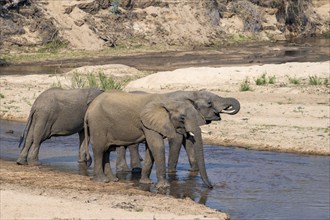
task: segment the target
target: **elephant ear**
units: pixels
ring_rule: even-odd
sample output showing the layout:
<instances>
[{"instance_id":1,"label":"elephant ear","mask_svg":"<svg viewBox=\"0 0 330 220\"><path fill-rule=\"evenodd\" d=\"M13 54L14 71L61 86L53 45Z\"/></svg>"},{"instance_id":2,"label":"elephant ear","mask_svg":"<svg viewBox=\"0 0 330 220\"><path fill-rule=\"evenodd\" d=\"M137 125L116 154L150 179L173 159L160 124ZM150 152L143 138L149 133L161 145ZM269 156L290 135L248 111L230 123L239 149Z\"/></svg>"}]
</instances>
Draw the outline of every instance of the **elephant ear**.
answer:
<instances>
[{"instance_id":1,"label":"elephant ear","mask_svg":"<svg viewBox=\"0 0 330 220\"><path fill-rule=\"evenodd\" d=\"M190 99L186 99L185 102L187 103L188 111L187 110L188 117L190 117L194 119L198 126L201 126L206 124L206 123L205 119L201 113L198 109L197 105L194 100Z\"/></svg>"},{"instance_id":2,"label":"elephant ear","mask_svg":"<svg viewBox=\"0 0 330 220\"><path fill-rule=\"evenodd\" d=\"M175 129L170 119L170 117L169 113L166 109L162 103L154 103L147 105L145 109L141 112L140 116L142 122L145 127L151 130L153 130L169 138L171 138L175 137L175 133L176 133Z\"/></svg>"},{"instance_id":3,"label":"elephant ear","mask_svg":"<svg viewBox=\"0 0 330 220\"><path fill-rule=\"evenodd\" d=\"M87 99L87 105L88 105L99 95L105 91L99 89L93 88L88 90Z\"/></svg>"}]
</instances>

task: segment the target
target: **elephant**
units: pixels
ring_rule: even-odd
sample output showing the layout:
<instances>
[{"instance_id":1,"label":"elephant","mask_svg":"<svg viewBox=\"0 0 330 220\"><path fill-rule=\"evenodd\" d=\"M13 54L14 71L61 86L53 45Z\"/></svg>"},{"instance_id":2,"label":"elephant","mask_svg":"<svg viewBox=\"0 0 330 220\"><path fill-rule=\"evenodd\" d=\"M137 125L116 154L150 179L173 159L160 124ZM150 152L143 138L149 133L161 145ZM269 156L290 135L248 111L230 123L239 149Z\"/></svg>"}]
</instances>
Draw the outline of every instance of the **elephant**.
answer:
<instances>
[{"instance_id":1,"label":"elephant","mask_svg":"<svg viewBox=\"0 0 330 220\"><path fill-rule=\"evenodd\" d=\"M180 101L187 101L193 104L196 109L205 119L207 125L213 121L221 120L220 114L227 114L232 115L237 114L240 110L240 104L238 100L230 97L228 98L221 97L213 93L206 91L177 91L164 94L167 98ZM177 134L175 138L169 139L169 143L170 147L168 161L168 172L171 173L176 172L176 168L178 161L181 145L183 145L187 152L189 161L191 167L190 171L197 171L198 169L194 156L194 152L190 140L186 141L183 135ZM125 147L123 146L116 149L117 153L117 159L116 163L117 171L127 172L131 171L128 167L126 160L125 151ZM137 160L138 149L137 146L132 145L127 147L130 150L132 172L139 172L141 165L140 160ZM208 117L209 111L213 111L217 117Z\"/></svg>"},{"instance_id":2,"label":"elephant","mask_svg":"<svg viewBox=\"0 0 330 220\"><path fill-rule=\"evenodd\" d=\"M89 140L91 144L94 156L93 180L101 182L119 181L112 172L109 159L110 151L119 146L126 146L146 141L146 151L140 183L151 183L149 178L154 161L156 165L156 173L158 182L156 185L157 188L167 187L169 185L166 179L166 166L165 157L164 138L173 138L178 133L191 140L200 174L204 183L210 188L212 187L207 175L205 166L200 125L205 124L205 120L197 110L189 102L177 101L166 98L166 96L159 94L137 94L115 91L110 91L99 95L91 104L86 112L84 125L85 135L85 144L86 160L90 158L88 147ZM219 116L210 111L210 118Z\"/></svg>"},{"instance_id":3,"label":"elephant","mask_svg":"<svg viewBox=\"0 0 330 220\"><path fill-rule=\"evenodd\" d=\"M24 141L24 144L16 164L23 165L28 165L28 154L32 145L31 155L29 159L29 164L34 165L39 165L39 151L41 143L47 139L51 138L53 136L65 136L77 133L79 134L80 146L81 147L84 140L84 134L83 129L85 113L89 104L99 95L104 91L95 88L91 89L73 89L67 90L59 88L52 88L45 91L39 95L33 104L29 115L27 124L23 132L19 146L19 148ZM85 152L80 149L80 157L79 161L85 161Z\"/></svg>"}]
</instances>

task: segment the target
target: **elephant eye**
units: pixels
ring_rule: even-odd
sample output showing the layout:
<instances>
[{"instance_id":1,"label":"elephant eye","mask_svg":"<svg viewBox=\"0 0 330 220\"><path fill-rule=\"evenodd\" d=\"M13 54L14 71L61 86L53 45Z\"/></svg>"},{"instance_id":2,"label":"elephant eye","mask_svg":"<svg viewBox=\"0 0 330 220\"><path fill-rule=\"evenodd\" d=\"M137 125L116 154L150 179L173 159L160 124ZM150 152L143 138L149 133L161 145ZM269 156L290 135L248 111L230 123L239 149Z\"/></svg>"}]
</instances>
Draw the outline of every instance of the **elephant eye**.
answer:
<instances>
[{"instance_id":1,"label":"elephant eye","mask_svg":"<svg viewBox=\"0 0 330 220\"><path fill-rule=\"evenodd\" d=\"M182 123L185 119L185 115L183 115L181 114L179 118Z\"/></svg>"},{"instance_id":2,"label":"elephant eye","mask_svg":"<svg viewBox=\"0 0 330 220\"><path fill-rule=\"evenodd\" d=\"M210 101L206 104L210 107L212 107L212 102Z\"/></svg>"}]
</instances>

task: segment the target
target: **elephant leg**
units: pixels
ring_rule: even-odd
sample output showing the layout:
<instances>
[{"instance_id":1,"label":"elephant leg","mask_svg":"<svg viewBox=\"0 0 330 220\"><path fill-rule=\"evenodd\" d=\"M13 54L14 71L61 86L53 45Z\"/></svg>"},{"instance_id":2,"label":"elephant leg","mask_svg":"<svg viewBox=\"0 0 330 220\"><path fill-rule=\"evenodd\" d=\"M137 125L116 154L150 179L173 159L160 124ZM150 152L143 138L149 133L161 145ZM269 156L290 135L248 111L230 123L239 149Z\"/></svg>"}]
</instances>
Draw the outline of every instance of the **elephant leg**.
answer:
<instances>
[{"instance_id":1,"label":"elephant leg","mask_svg":"<svg viewBox=\"0 0 330 220\"><path fill-rule=\"evenodd\" d=\"M117 182L118 180L118 178L113 174L110 164L110 149L108 149L103 155L103 169L106 176L107 177L113 182Z\"/></svg>"},{"instance_id":2,"label":"elephant leg","mask_svg":"<svg viewBox=\"0 0 330 220\"><path fill-rule=\"evenodd\" d=\"M135 144L133 145L129 145L128 148L130 152L130 162L132 170L132 173L141 173L142 168L140 157L141 159L139 152L139 144Z\"/></svg>"},{"instance_id":3,"label":"elephant leg","mask_svg":"<svg viewBox=\"0 0 330 220\"><path fill-rule=\"evenodd\" d=\"M191 168L188 170L193 171L197 171L199 170L197 160L196 162L195 152L193 146L193 142L192 144L191 140L187 139L184 143L184 147L187 153L188 158L190 165Z\"/></svg>"},{"instance_id":4,"label":"elephant leg","mask_svg":"<svg viewBox=\"0 0 330 220\"><path fill-rule=\"evenodd\" d=\"M140 183L146 184L150 184L153 182L150 180L150 176L154 161L154 160L153 156L152 156L148 146L147 147L147 143L146 146L146 151L145 155L144 164L142 169Z\"/></svg>"},{"instance_id":5,"label":"elephant leg","mask_svg":"<svg viewBox=\"0 0 330 220\"><path fill-rule=\"evenodd\" d=\"M40 165L39 158L39 152L41 143L45 140L51 137L51 131L50 133L51 127L51 123L48 123L48 115L44 116L45 115L38 115L36 119L36 122L33 131L33 144L32 144L30 156L29 160L29 164L34 165Z\"/></svg>"},{"instance_id":6,"label":"elephant leg","mask_svg":"<svg viewBox=\"0 0 330 220\"><path fill-rule=\"evenodd\" d=\"M158 181L156 185L157 188L165 188L169 186L169 184L167 180L166 179L166 169L165 150L164 141L162 136L158 133L152 130L147 130L146 128L145 132L146 140L148 144L150 150L155 162L156 166L156 173Z\"/></svg>"},{"instance_id":7,"label":"elephant leg","mask_svg":"<svg viewBox=\"0 0 330 220\"><path fill-rule=\"evenodd\" d=\"M126 158L126 147L124 146L118 146L120 147L116 147L117 158L116 159L116 171L119 172L129 172L131 171L127 163Z\"/></svg>"},{"instance_id":8,"label":"elephant leg","mask_svg":"<svg viewBox=\"0 0 330 220\"><path fill-rule=\"evenodd\" d=\"M28 153L33 143L32 132L28 132L24 145L20 153L19 157L16 162L17 162L18 165L25 165L29 164L27 162Z\"/></svg>"},{"instance_id":9,"label":"elephant leg","mask_svg":"<svg viewBox=\"0 0 330 220\"><path fill-rule=\"evenodd\" d=\"M177 134L175 138L173 138L169 139L169 148L168 165L168 173L175 173L177 165L180 152L181 146L183 140L183 136L179 134Z\"/></svg>"},{"instance_id":10,"label":"elephant leg","mask_svg":"<svg viewBox=\"0 0 330 220\"><path fill-rule=\"evenodd\" d=\"M94 158L94 163L93 176L93 180L99 182L106 182L104 183L110 182L110 178L105 175L104 170L104 166L107 161L103 162L104 158L106 158L105 153L105 151L98 146L94 144L93 148ZM106 155L109 157L109 154Z\"/></svg>"}]
</instances>

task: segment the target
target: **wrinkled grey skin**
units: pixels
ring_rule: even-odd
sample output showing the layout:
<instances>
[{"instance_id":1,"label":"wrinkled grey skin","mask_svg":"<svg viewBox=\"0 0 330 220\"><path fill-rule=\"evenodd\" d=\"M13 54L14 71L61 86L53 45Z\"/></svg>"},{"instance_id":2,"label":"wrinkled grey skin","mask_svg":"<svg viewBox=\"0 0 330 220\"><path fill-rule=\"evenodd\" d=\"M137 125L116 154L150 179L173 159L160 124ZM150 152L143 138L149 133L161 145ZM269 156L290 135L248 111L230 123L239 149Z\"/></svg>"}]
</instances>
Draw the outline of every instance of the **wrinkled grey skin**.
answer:
<instances>
[{"instance_id":1,"label":"wrinkled grey skin","mask_svg":"<svg viewBox=\"0 0 330 220\"><path fill-rule=\"evenodd\" d=\"M77 133L79 134L80 146L81 147L84 140L84 134L83 130L84 116L88 106L97 96L104 91L97 89L75 89L67 90L59 88L52 88L45 91L39 95L32 106L26 127L23 133L23 137L21 138L20 145L24 143L22 150L17 161L17 164L22 165L26 165L28 162L27 158L30 150L31 149L29 160L29 164L36 165L40 164L38 157L40 146L42 142L54 136L65 136ZM85 161L85 152L80 150L80 161Z\"/></svg>"},{"instance_id":2,"label":"wrinkled grey skin","mask_svg":"<svg viewBox=\"0 0 330 220\"><path fill-rule=\"evenodd\" d=\"M110 151L119 146L126 146L139 143L146 141L147 151L142 172L141 183L150 183L150 173L154 161L156 164L156 172L158 181L157 188L167 187L169 185L166 179L166 168L164 142L164 138L173 138L178 134L188 137L191 140L200 174L205 184L211 188L212 186L207 176L205 167L203 151L203 145L199 125L204 124L205 120L201 116L189 102L175 101L167 98L163 95L157 94L135 94L123 92L105 92L97 97L89 107L85 116L85 150L87 154L87 159L91 158L88 149L89 136L91 141L94 157L94 180L101 182L117 181L118 180L113 174L109 162Z\"/></svg>"},{"instance_id":3,"label":"wrinkled grey skin","mask_svg":"<svg viewBox=\"0 0 330 220\"><path fill-rule=\"evenodd\" d=\"M187 101L191 103L195 108L203 117L208 125L212 121L216 121L221 120L220 114L226 114L233 115L238 113L240 109L240 105L239 101L234 98L224 98L217 95L213 93L206 91L178 91L169 93L165 94L165 96L171 99L181 101ZM196 161L194 156L194 152L192 147L192 143L181 135L178 135L174 138L169 139L169 143L170 147L168 161L168 173L176 172L176 168L178 161L181 145L183 145L186 150L191 167L191 171L197 171L198 169ZM117 159L116 163L117 167L117 171L122 172L127 172L131 171L127 164L126 159L125 152L125 147L121 146L123 147L117 148ZM127 147L130 149L132 172L139 172L141 169L141 163L137 156L138 152L137 146L133 145Z\"/></svg>"}]
</instances>

